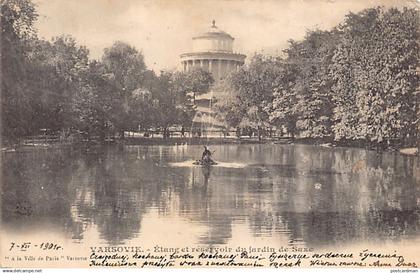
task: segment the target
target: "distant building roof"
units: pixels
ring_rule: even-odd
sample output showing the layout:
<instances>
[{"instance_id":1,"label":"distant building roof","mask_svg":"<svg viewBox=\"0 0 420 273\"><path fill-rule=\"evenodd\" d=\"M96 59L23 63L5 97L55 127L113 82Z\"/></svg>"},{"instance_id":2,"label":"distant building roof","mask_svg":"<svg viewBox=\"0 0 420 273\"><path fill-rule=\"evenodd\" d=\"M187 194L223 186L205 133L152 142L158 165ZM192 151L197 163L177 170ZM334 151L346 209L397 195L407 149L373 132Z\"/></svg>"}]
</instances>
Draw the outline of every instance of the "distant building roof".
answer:
<instances>
[{"instance_id":1,"label":"distant building roof","mask_svg":"<svg viewBox=\"0 0 420 273\"><path fill-rule=\"evenodd\" d=\"M215 21L214 19L212 22L212 24L208 30L193 37L193 39L197 39L209 37L219 37L230 38L228 39L234 40L234 39L231 35L220 29L216 26Z\"/></svg>"}]
</instances>

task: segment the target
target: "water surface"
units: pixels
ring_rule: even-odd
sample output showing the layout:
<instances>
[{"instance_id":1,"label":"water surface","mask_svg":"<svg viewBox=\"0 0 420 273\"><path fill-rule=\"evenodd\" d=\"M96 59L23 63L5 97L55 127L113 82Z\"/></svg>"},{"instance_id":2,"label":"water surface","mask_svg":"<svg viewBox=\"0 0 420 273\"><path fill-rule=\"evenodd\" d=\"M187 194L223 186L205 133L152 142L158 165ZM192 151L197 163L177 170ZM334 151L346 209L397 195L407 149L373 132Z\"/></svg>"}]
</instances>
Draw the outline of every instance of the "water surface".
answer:
<instances>
[{"instance_id":1,"label":"water surface","mask_svg":"<svg viewBox=\"0 0 420 273\"><path fill-rule=\"evenodd\" d=\"M202 146L110 146L92 147L87 150L68 147L57 149L39 148L3 154L2 173L2 232L8 236L46 232L53 237L61 238L69 244L140 244L145 241L169 245L228 245L232 244L317 247L344 246L362 242L381 244L419 240L420 234L419 192L420 168L418 159L393 153L376 153L361 149L320 147L305 145L223 145L210 147L215 150L214 159L222 164L206 169L191 163L201 155Z\"/></svg>"}]
</instances>

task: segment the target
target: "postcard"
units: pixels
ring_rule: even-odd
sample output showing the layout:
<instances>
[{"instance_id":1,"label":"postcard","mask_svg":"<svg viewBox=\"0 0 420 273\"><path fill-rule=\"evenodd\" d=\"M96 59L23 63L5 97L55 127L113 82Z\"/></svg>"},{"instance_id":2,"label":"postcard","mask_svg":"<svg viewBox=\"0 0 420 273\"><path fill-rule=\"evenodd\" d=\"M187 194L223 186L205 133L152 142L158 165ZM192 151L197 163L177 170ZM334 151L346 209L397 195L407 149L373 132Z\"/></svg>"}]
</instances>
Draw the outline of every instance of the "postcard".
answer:
<instances>
[{"instance_id":1,"label":"postcard","mask_svg":"<svg viewBox=\"0 0 420 273\"><path fill-rule=\"evenodd\" d=\"M420 175L419 2L395 0L265 0L146 1L128 0L3 0L1 4L1 194L0 261L1 268L111 268L117 269L178 268L321 268L383 268L415 273L420 263Z\"/></svg>"}]
</instances>

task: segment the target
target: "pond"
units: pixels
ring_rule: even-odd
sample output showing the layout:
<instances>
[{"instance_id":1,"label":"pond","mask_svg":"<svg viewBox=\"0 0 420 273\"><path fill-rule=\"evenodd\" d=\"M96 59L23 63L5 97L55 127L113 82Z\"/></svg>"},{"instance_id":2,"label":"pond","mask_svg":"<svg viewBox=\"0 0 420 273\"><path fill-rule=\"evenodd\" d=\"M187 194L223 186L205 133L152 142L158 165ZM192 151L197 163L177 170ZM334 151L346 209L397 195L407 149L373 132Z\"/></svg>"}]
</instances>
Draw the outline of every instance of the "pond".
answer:
<instances>
[{"instance_id":1,"label":"pond","mask_svg":"<svg viewBox=\"0 0 420 273\"><path fill-rule=\"evenodd\" d=\"M420 235L420 168L418 158L392 153L378 153L361 149L312 146L308 145L254 145L218 145L210 147L219 165L207 168L191 165L192 160L199 158L203 147L194 145L162 146L102 146L79 149L73 147L28 149L20 152L3 154L2 173L2 236L15 239L46 234L51 238L75 247L87 247L91 244L118 245L140 245L145 244L171 246L194 245L236 245L289 246L323 248L354 245L365 241L377 245L400 242L419 241Z\"/></svg>"}]
</instances>

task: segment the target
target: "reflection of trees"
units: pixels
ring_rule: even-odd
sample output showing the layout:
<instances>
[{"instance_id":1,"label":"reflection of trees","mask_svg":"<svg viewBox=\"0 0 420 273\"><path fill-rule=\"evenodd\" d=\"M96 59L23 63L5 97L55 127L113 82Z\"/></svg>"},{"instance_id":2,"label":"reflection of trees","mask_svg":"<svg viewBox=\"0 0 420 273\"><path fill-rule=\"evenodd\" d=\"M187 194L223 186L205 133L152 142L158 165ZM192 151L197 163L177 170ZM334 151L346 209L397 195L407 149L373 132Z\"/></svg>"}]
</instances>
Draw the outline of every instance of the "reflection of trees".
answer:
<instances>
[{"instance_id":1,"label":"reflection of trees","mask_svg":"<svg viewBox=\"0 0 420 273\"><path fill-rule=\"evenodd\" d=\"M101 237L109 243L116 244L132 238L140 231L142 217L146 212L147 204L152 196L146 191L136 185L140 176L133 175L132 171L137 169L132 166L136 161L134 158L132 163L127 157L123 150L118 147L98 147L84 156L84 161L77 173L77 180L85 185L79 185L79 192L80 198L74 203L77 210L77 217L83 222L96 224ZM145 183L151 184L149 180Z\"/></svg>"},{"instance_id":2,"label":"reflection of trees","mask_svg":"<svg viewBox=\"0 0 420 273\"><path fill-rule=\"evenodd\" d=\"M209 195L207 189L209 187L210 177L212 169L210 168L202 168L202 172L203 176L204 184L203 188L207 190L203 193L202 200L205 200L206 208L207 211L203 211L200 220L208 226L208 232L203 236L199 239L199 243L213 245L222 244L226 243L227 240L232 237L232 224L234 215L231 210L228 209L233 207L232 202L224 203L228 200L217 197L218 193L219 195L217 184L216 187L211 187L212 190L216 190L217 195ZM211 199L212 196L215 198Z\"/></svg>"},{"instance_id":3,"label":"reflection of trees","mask_svg":"<svg viewBox=\"0 0 420 273\"><path fill-rule=\"evenodd\" d=\"M76 167L72 160L77 153L68 148L58 149L30 149L28 148L20 152L4 154L2 156L2 221L5 226L9 225L13 228L19 228L24 222L26 227L38 227L47 226L60 230L66 225L66 219L70 219L70 210L71 200L74 190L69 187L71 176Z\"/></svg>"},{"instance_id":4,"label":"reflection of trees","mask_svg":"<svg viewBox=\"0 0 420 273\"><path fill-rule=\"evenodd\" d=\"M372 153L361 150L343 149L321 149L311 146L280 146L276 148L257 147L239 146L235 152L231 152L230 160L237 161L263 162L246 169L231 169L215 168L208 173L203 169L173 169L159 175L162 179L170 182L165 185L166 194L155 197L166 204L169 211L174 210L170 201L162 201L175 195L179 196L179 210L182 216L207 226L208 232L200 238L200 243L222 244L232 237L232 224L239 221L248 221L254 236L268 236L279 231L289 235L290 242L303 241L310 245L347 242L353 240L376 238L389 234L383 230L400 228L401 232L396 234L418 233L419 219L416 212L416 191L413 191L414 172L406 169L415 164L399 159L395 160L395 155L387 154L381 158ZM357 172L353 171L354 164L361 159L366 159L365 165ZM400 207L394 214L389 212L394 211L388 205L396 200ZM175 175L170 172L176 172L176 179L167 179ZM400 215L392 221L390 215ZM379 212L381 216L372 216L374 212ZM381 192L377 189L381 187L386 187ZM400 223L406 223L406 227Z\"/></svg>"},{"instance_id":5,"label":"reflection of trees","mask_svg":"<svg viewBox=\"0 0 420 273\"><path fill-rule=\"evenodd\" d=\"M269 223L264 226L270 229L274 222L274 229L280 230L290 234L290 241L303 241L312 246L348 242L352 240L377 240L384 238L412 235L418 234L420 225L419 213L416 197L418 192L413 175L414 171L410 169L415 164L406 162L401 158L395 159L398 155L387 154L378 157L374 153L355 150L346 150L338 151L332 150L322 151L317 154L308 154L313 147L308 147L309 151L303 146L297 151L302 160L296 163L297 176L286 178L288 186L275 192L278 188L274 188L273 194L286 199L272 205L270 213L264 212L251 215L257 223ZM366 158L366 163L356 172L352 166L361 158ZM256 234L261 231L261 227L257 226ZM276 200L273 195L272 200Z\"/></svg>"},{"instance_id":6,"label":"reflection of trees","mask_svg":"<svg viewBox=\"0 0 420 273\"><path fill-rule=\"evenodd\" d=\"M287 235L291 244L302 241L311 246L344 243L354 240L379 240L385 238L399 239L403 236L418 236L420 227L419 209L417 204L419 163L416 159L387 153L377 154L356 149L331 149L312 146L228 146L217 153L224 161L250 162L251 166L243 169L225 168L176 168L168 166L166 162L181 161L192 152L181 147L135 147L111 146L92 147L82 152L69 149L39 151L34 153L5 154L3 162L2 219L6 224L15 225L24 221L37 225L42 221L47 221L56 226L64 226L74 239L82 240L87 229L93 224L107 243L118 244L135 237L140 231L145 214L153 209L161 216L176 214L193 222L207 227L207 232L198 239L202 244L225 244L232 236L232 225L247 223L253 236L269 236L280 233Z\"/></svg>"},{"instance_id":7,"label":"reflection of trees","mask_svg":"<svg viewBox=\"0 0 420 273\"><path fill-rule=\"evenodd\" d=\"M126 181L126 173L125 162L121 153L115 151L111 157L108 150L103 151L101 150L99 156L97 157L100 161L95 166L93 179L95 204L94 205L95 214L93 216L93 220L102 236L107 242L116 244L131 238L140 230L141 218L145 211L141 205L141 192L131 190L128 186L130 181Z\"/></svg>"},{"instance_id":8,"label":"reflection of trees","mask_svg":"<svg viewBox=\"0 0 420 273\"><path fill-rule=\"evenodd\" d=\"M230 201L229 199L225 199L220 194L218 188L211 179L211 175L215 170L212 168L202 168L200 167L191 169L190 174L191 185L186 185L179 189L180 212L182 216L186 217L192 221L204 224L207 228L207 232L199 238L199 243L212 245L219 244L224 244L232 235L231 224L232 226L232 215L228 209L233 205L224 203ZM187 179L183 181L189 181Z\"/></svg>"}]
</instances>

